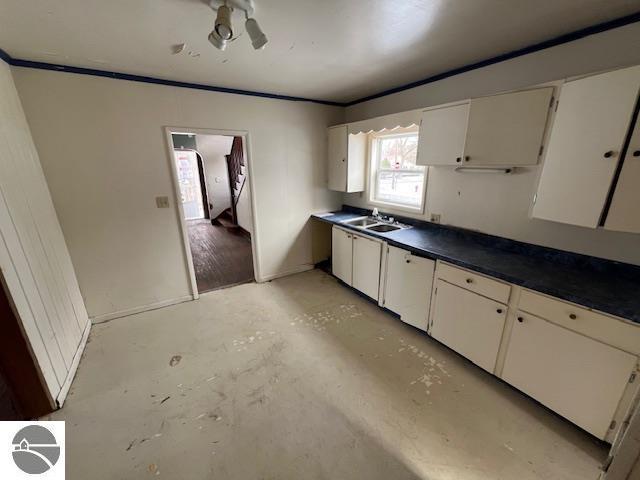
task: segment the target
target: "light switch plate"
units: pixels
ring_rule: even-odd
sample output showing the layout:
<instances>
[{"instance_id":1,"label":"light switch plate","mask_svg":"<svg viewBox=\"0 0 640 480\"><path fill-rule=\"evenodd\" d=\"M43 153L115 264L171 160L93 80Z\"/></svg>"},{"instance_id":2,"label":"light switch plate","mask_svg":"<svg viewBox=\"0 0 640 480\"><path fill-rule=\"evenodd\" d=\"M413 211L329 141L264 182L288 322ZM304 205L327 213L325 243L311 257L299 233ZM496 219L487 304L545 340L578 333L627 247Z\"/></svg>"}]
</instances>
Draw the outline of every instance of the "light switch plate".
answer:
<instances>
[{"instance_id":1,"label":"light switch plate","mask_svg":"<svg viewBox=\"0 0 640 480\"><path fill-rule=\"evenodd\" d=\"M433 223L437 223L439 224L441 219L441 215L432 213L430 216L430 221Z\"/></svg>"},{"instance_id":2,"label":"light switch plate","mask_svg":"<svg viewBox=\"0 0 640 480\"><path fill-rule=\"evenodd\" d=\"M158 196L160 197L156 197L156 202L157 208L169 208L169 200L167 196Z\"/></svg>"}]
</instances>

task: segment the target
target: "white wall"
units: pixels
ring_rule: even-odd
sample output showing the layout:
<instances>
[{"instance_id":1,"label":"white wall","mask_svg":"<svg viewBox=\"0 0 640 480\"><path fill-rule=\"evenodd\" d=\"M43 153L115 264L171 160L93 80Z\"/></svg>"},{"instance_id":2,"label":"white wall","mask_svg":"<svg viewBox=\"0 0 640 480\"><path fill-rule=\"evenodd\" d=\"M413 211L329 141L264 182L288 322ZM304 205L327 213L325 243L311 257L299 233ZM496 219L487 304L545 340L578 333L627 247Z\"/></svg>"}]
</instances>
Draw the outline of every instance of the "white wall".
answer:
<instances>
[{"instance_id":1,"label":"white wall","mask_svg":"<svg viewBox=\"0 0 640 480\"><path fill-rule=\"evenodd\" d=\"M8 65L0 60L0 267L2 271L0 279L9 293L52 398L62 403L76 369L90 326L69 255L29 129Z\"/></svg>"},{"instance_id":2,"label":"white wall","mask_svg":"<svg viewBox=\"0 0 640 480\"><path fill-rule=\"evenodd\" d=\"M163 126L241 130L249 131L250 173L253 177L256 212L257 266L261 280L311 267L313 261L309 214L338 207L342 197L326 189L326 126L342 121L343 109L304 102L292 102L179 88L24 68L13 68L14 77L32 132L90 316L99 318L181 299L191 293L181 238ZM171 209L156 209L154 197L167 194L173 201Z\"/></svg>"},{"instance_id":3,"label":"white wall","mask_svg":"<svg viewBox=\"0 0 640 480\"><path fill-rule=\"evenodd\" d=\"M431 213L439 213L443 223L532 243L636 264L640 264L640 235L594 230L529 218L529 209L536 189L540 167L523 169L517 174L510 176L479 174L460 174L447 167L430 168L424 219L428 219ZM640 23L631 25L466 73L385 97L346 108L347 122L440 104L467 98L527 87L568 77L627 65L640 64ZM356 206L369 207L366 194L344 194L344 203Z\"/></svg>"},{"instance_id":4,"label":"white wall","mask_svg":"<svg viewBox=\"0 0 640 480\"><path fill-rule=\"evenodd\" d=\"M229 155L233 140L233 136L207 135L196 135L196 143L198 152L202 155L204 164L205 176L209 201L213 206L210 210L211 218L216 218L218 215L231 206L231 198L226 158L225 155Z\"/></svg>"}]
</instances>

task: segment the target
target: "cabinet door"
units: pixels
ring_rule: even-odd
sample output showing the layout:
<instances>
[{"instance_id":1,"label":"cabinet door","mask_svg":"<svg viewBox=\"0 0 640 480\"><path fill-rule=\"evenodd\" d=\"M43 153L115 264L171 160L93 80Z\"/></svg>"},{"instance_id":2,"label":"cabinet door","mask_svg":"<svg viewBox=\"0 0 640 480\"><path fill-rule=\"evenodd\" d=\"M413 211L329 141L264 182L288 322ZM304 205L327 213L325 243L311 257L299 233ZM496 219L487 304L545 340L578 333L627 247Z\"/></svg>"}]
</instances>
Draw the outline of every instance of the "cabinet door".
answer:
<instances>
[{"instance_id":1,"label":"cabinet door","mask_svg":"<svg viewBox=\"0 0 640 480\"><path fill-rule=\"evenodd\" d=\"M554 122L532 213L537 218L594 228L598 226L617 166L620 152L629 128L640 85L640 66L588 77L565 83L561 90L556 118Z\"/></svg>"},{"instance_id":2,"label":"cabinet door","mask_svg":"<svg viewBox=\"0 0 640 480\"><path fill-rule=\"evenodd\" d=\"M332 190L345 192L347 188L347 164L348 138L347 125L343 126L333 127L328 129L328 188Z\"/></svg>"},{"instance_id":3,"label":"cabinet door","mask_svg":"<svg viewBox=\"0 0 640 480\"><path fill-rule=\"evenodd\" d=\"M434 109L423 112L420 126L418 151L416 165L454 165L461 164L469 110L469 103Z\"/></svg>"},{"instance_id":4,"label":"cabinet door","mask_svg":"<svg viewBox=\"0 0 640 480\"><path fill-rule=\"evenodd\" d=\"M431 334L435 338L489 372L493 374L504 327L507 306L438 279L435 300L435 304Z\"/></svg>"},{"instance_id":5,"label":"cabinet door","mask_svg":"<svg viewBox=\"0 0 640 480\"><path fill-rule=\"evenodd\" d=\"M363 293L377 301L379 293L380 261L381 259L381 243L377 241L356 235L353 235L353 281L352 286Z\"/></svg>"},{"instance_id":6,"label":"cabinet door","mask_svg":"<svg viewBox=\"0 0 640 480\"><path fill-rule=\"evenodd\" d=\"M435 264L432 260L414 256L409 252L389 245L387 257L387 267L385 285L384 303L385 307L401 316L401 320L426 332Z\"/></svg>"},{"instance_id":7,"label":"cabinet door","mask_svg":"<svg viewBox=\"0 0 640 480\"><path fill-rule=\"evenodd\" d=\"M463 163L467 165L504 165L508 166L525 165L534 165L538 163L553 92L553 88L549 87L473 99L471 100Z\"/></svg>"},{"instance_id":8,"label":"cabinet door","mask_svg":"<svg viewBox=\"0 0 640 480\"><path fill-rule=\"evenodd\" d=\"M640 121L637 120L626 155L624 159L621 171L607 216L605 223L605 229L636 233L640 233Z\"/></svg>"},{"instance_id":9,"label":"cabinet door","mask_svg":"<svg viewBox=\"0 0 640 480\"><path fill-rule=\"evenodd\" d=\"M343 230L333 227L332 230L332 271L335 276L347 284L352 286L352 235Z\"/></svg>"},{"instance_id":10,"label":"cabinet door","mask_svg":"<svg viewBox=\"0 0 640 480\"><path fill-rule=\"evenodd\" d=\"M506 381L599 438L603 439L607 433L624 390L635 367L637 358L627 353L528 314L517 312L517 320L514 325L508 347L502 377Z\"/></svg>"}]
</instances>

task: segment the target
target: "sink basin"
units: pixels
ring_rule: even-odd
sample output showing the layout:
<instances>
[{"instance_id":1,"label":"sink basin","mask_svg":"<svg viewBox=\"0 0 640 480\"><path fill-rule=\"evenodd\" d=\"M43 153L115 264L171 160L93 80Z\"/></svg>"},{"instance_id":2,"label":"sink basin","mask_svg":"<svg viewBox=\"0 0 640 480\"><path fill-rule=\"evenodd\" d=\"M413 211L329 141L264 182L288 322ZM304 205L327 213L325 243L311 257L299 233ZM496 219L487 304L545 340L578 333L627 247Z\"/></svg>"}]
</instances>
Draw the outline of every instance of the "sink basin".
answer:
<instances>
[{"instance_id":1,"label":"sink basin","mask_svg":"<svg viewBox=\"0 0 640 480\"><path fill-rule=\"evenodd\" d=\"M366 227L370 225L373 225L378 223L378 221L368 217L361 217L352 220L343 222L345 224L346 224L357 227Z\"/></svg>"},{"instance_id":2,"label":"sink basin","mask_svg":"<svg viewBox=\"0 0 640 480\"><path fill-rule=\"evenodd\" d=\"M388 232L398 230L402 228L402 227L396 225L384 224L376 224L378 225L374 225L367 227L367 231L368 230L379 232Z\"/></svg>"}]
</instances>

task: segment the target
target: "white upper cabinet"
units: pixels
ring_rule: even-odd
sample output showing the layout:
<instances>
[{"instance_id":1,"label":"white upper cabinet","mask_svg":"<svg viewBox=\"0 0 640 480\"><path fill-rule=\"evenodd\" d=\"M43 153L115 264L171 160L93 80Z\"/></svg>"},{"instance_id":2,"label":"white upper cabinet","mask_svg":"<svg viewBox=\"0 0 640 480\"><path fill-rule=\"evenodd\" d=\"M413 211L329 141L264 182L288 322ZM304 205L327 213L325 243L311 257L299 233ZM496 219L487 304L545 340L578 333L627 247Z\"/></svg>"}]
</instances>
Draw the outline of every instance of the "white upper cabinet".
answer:
<instances>
[{"instance_id":1,"label":"white upper cabinet","mask_svg":"<svg viewBox=\"0 0 640 480\"><path fill-rule=\"evenodd\" d=\"M491 96L473 99L466 103L430 109L423 112L420 129L420 137L417 163L421 165L436 165L505 166L534 165L538 163L554 88L548 87Z\"/></svg>"},{"instance_id":2,"label":"white upper cabinet","mask_svg":"<svg viewBox=\"0 0 640 480\"><path fill-rule=\"evenodd\" d=\"M640 233L640 121L637 119L623 163L604 227L611 230Z\"/></svg>"},{"instance_id":3,"label":"white upper cabinet","mask_svg":"<svg viewBox=\"0 0 640 480\"><path fill-rule=\"evenodd\" d=\"M328 129L328 189L343 192L357 192L364 191L365 185L365 162L366 156L367 138L366 134L349 134L347 125L332 127Z\"/></svg>"},{"instance_id":4,"label":"white upper cabinet","mask_svg":"<svg viewBox=\"0 0 640 480\"><path fill-rule=\"evenodd\" d=\"M548 87L472 99L471 101L464 153L463 164L477 166L503 165L507 166L534 165L539 161L544 134L553 94L553 87Z\"/></svg>"},{"instance_id":5,"label":"white upper cabinet","mask_svg":"<svg viewBox=\"0 0 640 480\"><path fill-rule=\"evenodd\" d=\"M464 152L464 145L469 112L469 102L463 104L431 109L423 112L420 125L419 143L416 164L421 165L455 165L461 163Z\"/></svg>"},{"instance_id":6,"label":"white upper cabinet","mask_svg":"<svg viewBox=\"0 0 640 480\"><path fill-rule=\"evenodd\" d=\"M640 65L568 82L563 85L540 180L532 215L537 218L594 228L598 226L609 194L625 140L629 130L640 87ZM629 201L624 192L615 205L621 209L617 220L612 220L611 227L623 225L621 218L626 216L622 205Z\"/></svg>"},{"instance_id":7,"label":"white upper cabinet","mask_svg":"<svg viewBox=\"0 0 640 480\"><path fill-rule=\"evenodd\" d=\"M384 292L384 307L400 315L402 321L422 330L427 331L428 318L435 265L433 260L414 256L408 251L388 245L386 277Z\"/></svg>"}]
</instances>

